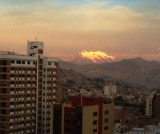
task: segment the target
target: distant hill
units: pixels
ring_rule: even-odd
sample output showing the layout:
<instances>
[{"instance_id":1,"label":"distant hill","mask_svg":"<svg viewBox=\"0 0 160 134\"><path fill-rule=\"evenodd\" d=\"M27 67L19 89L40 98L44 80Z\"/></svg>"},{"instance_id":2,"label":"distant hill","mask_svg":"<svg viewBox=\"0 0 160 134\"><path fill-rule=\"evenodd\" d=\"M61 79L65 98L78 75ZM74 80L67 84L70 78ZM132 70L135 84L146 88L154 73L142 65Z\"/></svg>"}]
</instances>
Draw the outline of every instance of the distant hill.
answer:
<instances>
[{"instance_id":1,"label":"distant hill","mask_svg":"<svg viewBox=\"0 0 160 134\"><path fill-rule=\"evenodd\" d=\"M155 88L160 87L160 62L152 61L147 61L143 59L138 57L138 58L131 59L127 59L120 61L111 63L99 64L95 64L79 65L67 62L61 61L60 62L60 68L65 69L73 69L78 72L79 72L88 77L96 77L107 78L111 78L115 80L119 80L126 81L126 82L138 85L144 85L147 87L151 88Z\"/></svg>"}]
</instances>

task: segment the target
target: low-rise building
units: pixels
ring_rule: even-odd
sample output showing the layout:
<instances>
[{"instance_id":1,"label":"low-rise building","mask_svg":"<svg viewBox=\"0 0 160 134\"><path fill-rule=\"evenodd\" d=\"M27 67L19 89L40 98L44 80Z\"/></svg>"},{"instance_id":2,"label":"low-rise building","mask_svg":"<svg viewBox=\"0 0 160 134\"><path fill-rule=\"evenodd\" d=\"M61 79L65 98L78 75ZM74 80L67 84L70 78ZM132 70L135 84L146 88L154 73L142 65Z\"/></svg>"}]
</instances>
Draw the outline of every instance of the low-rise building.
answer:
<instances>
[{"instance_id":1,"label":"low-rise building","mask_svg":"<svg viewBox=\"0 0 160 134\"><path fill-rule=\"evenodd\" d=\"M72 96L71 99L71 104L53 104L51 110L51 125L50 130L51 134L99 134L113 134L114 122L114 105L113 103L105 104L103 98L96 98L86 97L76 96Z\"/></svg>"}]
</instances>

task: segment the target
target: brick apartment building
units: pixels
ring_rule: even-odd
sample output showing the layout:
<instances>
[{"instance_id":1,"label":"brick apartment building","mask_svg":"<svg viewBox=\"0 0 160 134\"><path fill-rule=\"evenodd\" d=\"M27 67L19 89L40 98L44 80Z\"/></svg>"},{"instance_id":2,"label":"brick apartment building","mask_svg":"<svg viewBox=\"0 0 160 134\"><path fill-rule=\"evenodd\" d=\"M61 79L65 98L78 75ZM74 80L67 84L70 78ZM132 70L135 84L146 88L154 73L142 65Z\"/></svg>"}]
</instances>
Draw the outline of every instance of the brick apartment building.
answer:
<instances>
[{"instance_id":1,"label":"brick apartment building","mask_svg":"<svg viewBox=\"0 0 160 134\"><path fill-rule=\"evenodd\" d=\"M0 55L0 134L50 134L50 109L51 103L58 102L57 98L58 82L58 59L54 58L44 57L43 52L44 42L35 41L31 42L28 42L27 55L20 55L10 52Z\"/></svg>"},{"instance_id":2,"label":"brick apartment building","mask_svg":"<svg viewBox=\"0 0 160 134\"><path fill-rule=\"evenodd\" d=\"M52 105L51 114L51 129L50 134L113 134L114 122L114 104L112 103L104 104L103 98L79 97L81 96L72 96L71 99L71 104L54 104Z\"/></svg>"}]
</instances>

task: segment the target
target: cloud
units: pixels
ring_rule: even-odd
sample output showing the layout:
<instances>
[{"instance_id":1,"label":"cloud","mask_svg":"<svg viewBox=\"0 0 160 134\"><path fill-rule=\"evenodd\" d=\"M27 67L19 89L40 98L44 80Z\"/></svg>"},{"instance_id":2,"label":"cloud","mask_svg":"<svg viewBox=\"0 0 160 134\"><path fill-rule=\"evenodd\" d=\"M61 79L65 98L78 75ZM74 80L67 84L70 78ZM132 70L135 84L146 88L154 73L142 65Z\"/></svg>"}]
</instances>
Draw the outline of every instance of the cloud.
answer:
<instances>
[{"instance_id":1,"label":"cloud","mask_svg":"<svg viewBox=\"0 0 160 134\"><path fill-rule=\"evenodd\" d=\"M30 25L36 26L33 24L39 24L51 26L61 30L69 30L84 31L107 30L112 31L116 31L130 29L140 27L146 27L150 24L144 20L145 18L144 14L140 13L137 13L130 9L125 7L119 6L115 6L108 8L105 7L106 3L104 2L98 2L93 4L73 5L72 6L66 5L58 5L54 5L41 8L40 9L35 7L23 9L19 8L10 10L7 10L5 14L6 18L8 17L12 23L18 24L18 26L23 25Z\"/></svg>"},{"instance_id":2,"label":"cloud","mask_svg":"<svg viewBox=\"0 0 160 134\"><path fill-rule=\"evenodd\" d=\"M67 55L70 53L77 53L83 49L92 50L99 50L104 51L108 53L120 53L122 54L135 53L154 53L149 51L153 49L157 49L159 45L159 37L160 31L158 30L160 27L160 15L150 15L140 12L135 11L134 9L118 5L111 6L107 6L108 2L99 2L83 4L73 4L69 5L46 2L43 6L35 6L36 3L32 4L28 7L20 6L21 5L15 6L18 4L18 0L16 0L17 3L11 8L0 8L0 28L1 26L0 37L1 37L0 42L2 44L6 44L9 46L3 45L1 47L3 50L14 49L14 52L17 46L19 51L25 51L26 42L25 41L29 39L33 40L36 36L40 40L45 42L46 46L46 53L63 53ZM9 4L12 0L7 0Z\"/></svg>"}]
</instances>

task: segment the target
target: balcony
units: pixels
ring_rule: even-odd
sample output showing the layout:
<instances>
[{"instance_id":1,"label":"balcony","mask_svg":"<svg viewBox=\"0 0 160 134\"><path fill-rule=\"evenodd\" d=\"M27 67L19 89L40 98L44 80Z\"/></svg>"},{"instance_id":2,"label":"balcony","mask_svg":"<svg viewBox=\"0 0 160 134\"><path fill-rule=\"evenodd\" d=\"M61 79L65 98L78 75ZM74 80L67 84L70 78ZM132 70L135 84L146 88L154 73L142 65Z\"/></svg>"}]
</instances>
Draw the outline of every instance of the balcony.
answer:
<instances>
[{"instance_id":1,"label":"balcony","mask_svg":"<svg viewBox=\"0 0 160 134\"><path fill-rule=\"evenodd\" d=\"M14 112L10 112L10 115L14 115Z\"/></svg>"},{"instance_id":2,"label":"balcony","mask_svg":"<svg viewBox=\"0 0 160 134\"><path fill-rule=\"evenodd\" d=\"M27 77L27 80L31 80L31 78L29 77Z\"/></svg>"},{"instance_id":3,"label":"balcony","mask_svg":"<svg viewBox=\"0 0 160 134\"><path fill-rule=\"evenodd\" d=\"M10 98L10 101L14 101L14 98Z\"/></svg>"},{"instance_id":4,"label":"balcony","mask_svg":"<svg viewBox=\"0 0 160 134\"><path fill-rule=\"evenodd\" d=\"M13 70L11 70L11 73L15 73L15 71Z\"/></svg>"},{"instance_id":5,"label":"balcony","mask_svg":"<svg viewBox=\"0 0 160 134\"><path fill-rule=\"evenodd\" d=\"M14 122L14 119L10 119L10 122Z\"/></svg>"},{"instance_id":6,"label":"balcony","mask_svg":"<svg viewBox=\"0 0 160 134\"><path fill-rule=\"evenodd\" d=\"M10 129L13 129L14 127L15 126L10 126Z\"/></svg>"},{"instance_id":7,"label":"balcony","mask_svg":"<svg viewBox=\"0 0 160 134\"><path fill-rule=\"evenodd\" d=\"M28 107L30 107L30 104L27 104Z\"/></svg>"},{"instance_id":8,"label":"balcony","mask_svg":"<svg viewBox=\"0 0 160 134\"><path fill-rule=\"evenodd\" d=\"M19 105L22 107L24 107L24 104Z\"/></svg>"},{"instance_id":9,"label":"balcony","mask_svg":"<svg viewBox=\"0 0 160 134\"><path fill-rule=\"evenodd\" d=\"M31 71L27 71L27 73L31 73Z\"/></svg>"},{"instance_id":10,"label":"balcony","mask_svg":"<svg viewBox=\"0 0 160 134\"><path fill-rule=\"evenodd\" d=\"M53 74L56 74L56 72L53 72Z\"/></svg>"},{"instance_id":11,"label":"balcony","mask_svg":"<svg viewBox=\"0 0 160 134\"><path fill-rule=\"evenodd\" d=\"M14 108L14 105L10 105L10 108Z\"/></svg>"},{"instance_id":12,"label":"balcony","mask_svg":"<svg viewBox=\"0 0 160 134\"><path fill-rule=\"evenodd\" d=\"M27 113L32 113L29 111L31 110L27 111Z\"/></svg>"},{"instance_id":13,"label":"balcony","mask_svg":"<svg viewBox=\"0 0 160 134\"><path fill-rule=\"evenodd\" d=\"M28 120L30 120L30 117L25 118Z\"/></svg>"},{"instance_id":14,"label":"balcony","mask_svg":"<svg viewBox=\"0 0 160 134\"><path fill-rule=\"evenodd\" d=\"M15 87L15 85L13 84L11 84L10 87Z\"/></svg>"},{"instance_id":15,"label":"balcony","mask_svg":"<svg viewBox=\"0 0 160 134\"><path fill-rule=\"evenodd\" d=\"M15 80L15 78L13 77L11 77L11 80Z\"/></svg>"},{"instance_id":16,"label":"balcony","mask_svg":"<svg viewBox=\"0 0 160 134\"><path fill-rule=\"evenodd\" d=\"M57 78L53 78L54 82L56 79Z\"/></svg>"},{"instance_id":17,"label":"balcony","mask_svg":"<svg viewBox=\"0 0 160 134\"><path fill-rule=\"evenodd\" d=\"M25 73L25 71L22 71L22 73Z\"/></svg>"},{"instance_id":18,"label":"balcony","mask_svg":"<svg viewBox=\"0 0 160 134\"><path fill-rule=\"evenodd\" d=\"M10 94L13 95L14 95L14 91L11 91Z\"/></svg>"}]
</instances>

